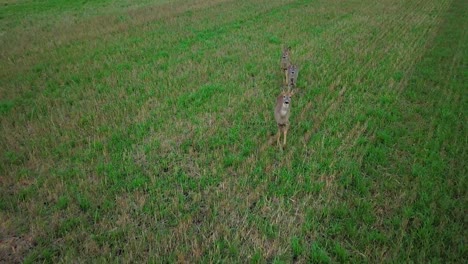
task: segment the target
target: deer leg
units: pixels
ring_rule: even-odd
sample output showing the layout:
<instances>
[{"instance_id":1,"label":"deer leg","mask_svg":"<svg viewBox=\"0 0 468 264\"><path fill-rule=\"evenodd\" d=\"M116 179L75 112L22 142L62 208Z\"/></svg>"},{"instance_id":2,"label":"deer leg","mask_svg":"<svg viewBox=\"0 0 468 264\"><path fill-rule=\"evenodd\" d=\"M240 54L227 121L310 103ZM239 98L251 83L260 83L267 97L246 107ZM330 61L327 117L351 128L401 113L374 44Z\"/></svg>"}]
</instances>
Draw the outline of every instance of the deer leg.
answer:
<instances>
[{"instance_id":1,"label":"deer leg","mask_svg":"<svg viewBox=\"0 0 468 264\"><path fill-rule=\"evenodd\" d=\"M283 145L286 145L286 139L288 130L286 128L284 131L284 138Z\"/></svg>"},{"instance_id":2,"label":"deer leg","mask_svg":"<svg viewBox=\"0 0 468 264\"><path fill-rule=\"evenodd\" d=\"M280 129L278 129L277 136L277 145L280 145L280 139L281 133Z\"/></svg>"}]
</instances>

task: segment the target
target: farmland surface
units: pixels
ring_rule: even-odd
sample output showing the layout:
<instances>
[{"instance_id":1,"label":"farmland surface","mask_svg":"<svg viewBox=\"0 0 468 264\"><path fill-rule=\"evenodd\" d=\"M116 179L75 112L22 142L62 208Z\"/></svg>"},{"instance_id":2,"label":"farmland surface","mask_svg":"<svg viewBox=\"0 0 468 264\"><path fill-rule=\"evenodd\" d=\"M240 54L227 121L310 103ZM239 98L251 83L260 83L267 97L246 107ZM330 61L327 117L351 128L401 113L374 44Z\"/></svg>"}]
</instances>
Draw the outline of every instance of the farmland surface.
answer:
<instances>
[{"instance_id":1,"label":"farmland surface","mask_svg":"<svg viewBox=\"0 0 468 264\"><path fill-rule=\"evenodd\" d=\"M4 0L0 4L0 262L148 262L357 263L467 263L467 197L468 27L468 0L265 0L249 1L215 0L136 1ZM298 94L293 97L288 142L284 150L276 146L273 109L283 81L279 57L284 46L291 46L293 62L299 66Z\"/></svg>"}]
</instances>

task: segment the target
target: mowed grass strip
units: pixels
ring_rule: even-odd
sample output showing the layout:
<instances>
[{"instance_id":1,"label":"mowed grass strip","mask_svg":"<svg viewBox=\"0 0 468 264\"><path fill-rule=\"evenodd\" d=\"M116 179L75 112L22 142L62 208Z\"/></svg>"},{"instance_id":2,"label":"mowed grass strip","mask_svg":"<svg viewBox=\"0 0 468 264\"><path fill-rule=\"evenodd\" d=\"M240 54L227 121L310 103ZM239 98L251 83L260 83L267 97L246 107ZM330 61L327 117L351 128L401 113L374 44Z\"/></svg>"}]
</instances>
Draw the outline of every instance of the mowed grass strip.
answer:
<instances>
[{"instance_id":1,"label":"mowed grass strip","mask_svg":"<svg viewBox=\"0 0 468 264\"><path fill-rule=\"evenodd\" d=\"M245 262L302 262L463 261L466 257L463 241L463 206L466 202L465 158L466 136L465 116L466 44L466 4L462 1L266 1L246 2L208 1L157 3L140 8L144 1L123 7L110 5L102 9L113 11L102 16L90 17L79 15L71 26L54 25L36 36L35 45L22 44L36 27L13 28L10 32L21 31L17 38L2 35L2 41L14 47L2 53L1 108L1 174L1 258L10 261L97 261ZM282 152L271 141L276 129L272 115L275 98L281 87L279 56L283 45L292 45L292 58L301 68L299 79L300 94L294 98L292 124L286 149ZM43 16L59 18L66 14L54 10ZM57 32L64 33L54 41L42 41ZM98 31L94 25L103 19L107 21Z\"/></svg>"}]
</instances>

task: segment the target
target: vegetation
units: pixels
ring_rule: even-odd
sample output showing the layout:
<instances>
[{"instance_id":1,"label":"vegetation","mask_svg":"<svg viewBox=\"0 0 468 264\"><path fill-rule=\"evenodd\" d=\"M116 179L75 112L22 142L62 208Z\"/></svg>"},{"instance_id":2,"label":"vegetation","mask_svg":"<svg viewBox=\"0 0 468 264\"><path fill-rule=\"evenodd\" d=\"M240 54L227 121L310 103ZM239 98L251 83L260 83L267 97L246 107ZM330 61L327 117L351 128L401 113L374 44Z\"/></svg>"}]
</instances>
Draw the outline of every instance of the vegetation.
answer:
<instances>
[{"instance_id":1,"label":"vegetation","mask_svg":"<svg viewBox=\"0 0 468 264\"><path fill-rule=\"evenodd\" d=\"M466 262L467 154L467 48L468 2L461 0L400 1L388 0L273 0L243 1L216 0L174 1L71 1L67 0L21 1L10 0L0 8L0 125L0 260L8 262L114 262L251 262L255 263L418 262ZM284 150L276 146L273 110L283 78L279 62L283 46L292 46L292 61L300 66L298 95L293 98L288 143Z\"/></svg>"}]
</instances>

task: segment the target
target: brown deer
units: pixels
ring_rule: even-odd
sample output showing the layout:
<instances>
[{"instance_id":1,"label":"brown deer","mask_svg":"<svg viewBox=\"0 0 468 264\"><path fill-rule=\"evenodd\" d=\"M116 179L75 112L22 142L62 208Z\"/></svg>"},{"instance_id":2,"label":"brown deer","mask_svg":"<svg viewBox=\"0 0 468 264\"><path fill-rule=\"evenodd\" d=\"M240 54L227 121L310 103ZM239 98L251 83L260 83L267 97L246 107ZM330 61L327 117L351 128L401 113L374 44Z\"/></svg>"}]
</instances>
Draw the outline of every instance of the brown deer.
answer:
<instances>
[{"instance_id":1,"label":"brown deer","mask_svg":"<svg viewBox=\"0 0 468 264\"><path fill-rule=\"evenodd\" d=\"M297 83L298 74L299 70L297 67L297 66L291 64L288 68L287 75L287 83L289 88L295 88Z\"/></svg>"},{"instance_id":2,"label":"brown deer","mask_svg":"<svg viewBox=\"0 0 468 264\"><path fill-rule=\"evenodd\" d=\"M291 98L295 92L288 89L287 91L283 90L279 96L277 97L277 101L274 113L275 119L277 123L278 127L277 140L277 144L280 145L280 139L282 133L284 135L283 144L282 146L286 145L286 140L287 134L289 127L289 120L290 114Z\"/></svg>"},{"instance_id":3,"label":"brown deer","mask_svg":"<svg viewBox=\"0 0 468 264\"><path fill-rule=\"evenodd\" d=\"M284 72L285 76L285 85L289 84L288 83L288 69L291 64L290 59L290 47L288 47L283 49L281 60L281 68Z\"/></svg>"}]
</instances>

